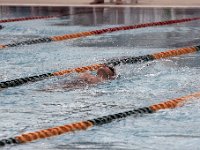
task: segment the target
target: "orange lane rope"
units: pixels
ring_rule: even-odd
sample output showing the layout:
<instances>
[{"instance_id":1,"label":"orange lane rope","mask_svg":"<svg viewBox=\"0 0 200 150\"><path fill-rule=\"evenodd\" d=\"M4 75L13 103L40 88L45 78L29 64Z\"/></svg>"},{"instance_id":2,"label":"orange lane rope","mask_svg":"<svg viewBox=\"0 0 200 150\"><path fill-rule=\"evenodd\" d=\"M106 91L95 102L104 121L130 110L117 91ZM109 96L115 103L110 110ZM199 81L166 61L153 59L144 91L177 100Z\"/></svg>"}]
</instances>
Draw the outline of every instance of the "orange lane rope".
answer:
<instances>
[{"instance_id":1,"label":"orange lane rope","mask_svg":"<svg viewBox=\"0 0 200 150\"><path fill-rule=\"evenodd\" d=\"M70 34L68 34L57 36L49 37L39 38L37 39L24 41L15 43L7 44L1 44L0 46L1 50L3 48L10 47L14 47L24 45L29 45L33 44L49 42L58 41L66 40L83 37L95 35L97 35L114 32L124 30L129 30L141 28L157 26L162 26L167 25L180 23L187 22L191 21L198 20L200 19L199 17L195 18L190 18L177 20L173 20L158 22L147 23L143 24L135 25L125 26L109 28L98 30L82 32Z\"/></svg>"},{"instance_id":2,"label":"orange lane rope","mask_svg":"<svg viewBox=\"0 0 200 150\"><path fill-rule=\"evenodd\" d=\"M88 71L94 71L99 69L101 67L106 65L104 64L93 64L93 65L81 67L73 69L63 70L52 73L53 76L61 76L67 74L74 73L72 72L81 73Z\"/></svg>"}]
</instances>

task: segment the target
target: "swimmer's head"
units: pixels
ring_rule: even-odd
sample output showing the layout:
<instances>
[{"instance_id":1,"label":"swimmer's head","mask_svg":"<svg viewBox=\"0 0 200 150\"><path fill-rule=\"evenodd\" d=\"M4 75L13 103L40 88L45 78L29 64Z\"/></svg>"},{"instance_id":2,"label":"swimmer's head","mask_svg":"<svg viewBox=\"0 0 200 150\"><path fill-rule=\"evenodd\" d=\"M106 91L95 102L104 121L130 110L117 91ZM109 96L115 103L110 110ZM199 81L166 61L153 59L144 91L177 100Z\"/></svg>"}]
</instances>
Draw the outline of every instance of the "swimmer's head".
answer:
<instances>
[{"instance_id":1,"label":"swimmer's head","mask_svg":"<svg viewBox=\"0 0 200 150\"><path fill-rule=\"evenodd\" d=\"M114 79L116 75L115 69L112 67L108 66L104 66L100 68L97 70L97 76L101 78L106 80L109 79Z\"/></svg>"}]
</instances>

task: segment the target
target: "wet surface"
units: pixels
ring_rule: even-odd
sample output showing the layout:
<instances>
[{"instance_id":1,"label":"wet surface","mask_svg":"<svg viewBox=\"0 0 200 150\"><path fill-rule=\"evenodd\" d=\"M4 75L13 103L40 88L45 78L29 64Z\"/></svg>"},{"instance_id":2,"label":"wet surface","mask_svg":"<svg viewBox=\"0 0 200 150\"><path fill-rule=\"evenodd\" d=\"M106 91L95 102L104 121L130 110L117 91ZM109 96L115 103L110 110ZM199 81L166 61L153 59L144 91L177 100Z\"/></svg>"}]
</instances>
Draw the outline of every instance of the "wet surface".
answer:
<instances>
[{"instance_id":1,"label":"wet surface","mask_svg":"<svg viewBox=\"0 0 200 150\"><path fill-rule=\"evenodd\" d=\"M65 29L70 28L74 26L80 26L84 28L90 27L85 31L95 28L110 27L118 25L130 25L167 20L178 19L193 17L198 17L199 11L198 9L173 9L167 8L163 9L159 8L152 9L154 8L81 8L77 7L73 8L57 7L1 7L1 19L34 16L61 16L53 19L48 19L45 23L46 27L43 32L43 37L51 33L54 35L62 35L67 33L71 30L67 30L64 32L58 33L54 33L54 27L59 27ZM128 32L124 32L116 35L110 40L108 35L108 41L106 40L102 37L102 42L97 43L91 40L85 43L75 42L73 46L84 46L88 47L101 46L110 46L114 45L123 46L141 46L139 45L149 46L150 42L153 46L151 47L166 47L166 45L172 47L179 47L184 46L185 41L182 41L179 37L183 36L190 37L190 41L185 45L193 45L198 43L198 23L194 22L195 23L190 23L190 28L184 28L184 24L180 25L183 31L181 33L178 25L176 29L172 28L168 29L174 32L164 31L158 27L156 32L150 28L144 32L136 35L132 35ZM24 29L20 27L12 29L13 26L10 26L10 30L14 30L16 33L16 39L13 39L12 42L22 41L27 39L33 38L34 35L25 35L29 32L33 34L35 29L37 34L37 24L35 24L35 27L28 24L28 27ZM183 30L192 30L193 34ZM40 38L41 34L40 32L39 35L35 35L36 38ZM9 41L9 39L15 38L15 35L12 38L7 35ZM79 30L75 31L71 31L70 33L79 32ZM23 35L21 35L20 31L26 33ZM159 42L153 39L159 38ZM29 31L32 27L34 31ZM47 28L51 29L50 32ZM23 24L21 21L19 24ZM4 39L7 37L3 37Z\"/></svg>"},{"instance_id":2,"label":"wet surface","mask_svg":"<svg viewBox=\"0 0 200 150\"><path fill-rule=\"evenodd\" d=\"M147 106L164 101L168 99L180 97L196 91L200 91L200 81L199 76L200 72L199 53L195 53L141 64L127 65L123 65L116 68L117 72L121 77L116 80L94 86L70 90L62 88L63 84L70 81L75 78L78 74L56 78L49 79L17 87L10 88L0 91L0 115L1 121L0 126L1 130L0 135L0 139L11 137L27 132L65 124L94 118ZM4 81L17 78L22 77L89 65L99 62L105 59L127 56L139 56L181 47L199 45L200 20L190 22L159 27L152 27L148 28L117 32L65 41L56 42L9 48L1 50L0 61L0 80ZM154 114L146 115L137 118L129 117L120 121L115 121L109 124L95 127L85 131L81 131L17 146L9 146L4 149L20 150L51 149L56 150L69 149L167 149L170 147L174 149L199 149L199 137L200 131L199 126L200 102L194 100L187 104L183 107L171 110L165 110ZM0 7L0 19L5 19L21 17L59 15L63 17L8 23L3 24L4 28L0 32L0 43L7 43L29 39L87 31L125 25L130 25L150 22L177 19L198 17L200 9L193 9L129 8L90 8L40 7ZM45 90L49 88L53 88L51 91Z\"/></svg>"}]
</instances>

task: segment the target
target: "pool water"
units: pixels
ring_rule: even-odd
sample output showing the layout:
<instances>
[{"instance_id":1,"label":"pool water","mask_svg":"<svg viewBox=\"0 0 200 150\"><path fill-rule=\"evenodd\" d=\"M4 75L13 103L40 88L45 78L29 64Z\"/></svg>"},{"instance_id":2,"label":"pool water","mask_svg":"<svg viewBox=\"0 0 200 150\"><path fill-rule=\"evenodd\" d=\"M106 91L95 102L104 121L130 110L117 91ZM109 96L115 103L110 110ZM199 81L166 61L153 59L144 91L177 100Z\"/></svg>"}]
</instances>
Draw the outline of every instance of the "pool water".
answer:
<instances>
[{"instance_id":1,"label":"pool water","mask_svg":"<svg viewBox=\"0 0 200 150\"><path fill-rule=\"evenodd\" d=\"M86 120L147 106L200 91L200 68L199 53L195 53L182 56L131 65L122 65L115 68L120 77L115 80L93 86L88 86L75 89L66 89L61 85L66 84L78 76L77 74L73 74L45 80L16 87L5 89L0 91L0 116L1 120L0 125L0 139L16 136L26 132L30 132L38 130L79 121ZM2 49L0 53L0 81L4 81L44 73L58 71L64 69L79 67L101 62L105 59L127 56L139 56L172 49L189 46L199 45L200 21L189 22L159 27L152 27L126 31L122 31L71 40L15 47ZM199 149L200 130L199 126L200 122L200 101L194 99L183 106L172 110L163 110L153 114L145 115L141 117L128 117L124 119L100 126L93 127L86 131L81 131L19 145L13 145L4 147L4 149L19 150L51 149L55 150L68 149L154 149L186 149ZM104 8L54 7L0 7L0 17L1 19L43 15L68 15L64 17L57 18L6 23L2 24L4 27L0 32L0 43L4 44L22 41L36 38L53 36L118 26L176 19L199 17L200 9L160 8Z\"/></svg>"}]
</instances>

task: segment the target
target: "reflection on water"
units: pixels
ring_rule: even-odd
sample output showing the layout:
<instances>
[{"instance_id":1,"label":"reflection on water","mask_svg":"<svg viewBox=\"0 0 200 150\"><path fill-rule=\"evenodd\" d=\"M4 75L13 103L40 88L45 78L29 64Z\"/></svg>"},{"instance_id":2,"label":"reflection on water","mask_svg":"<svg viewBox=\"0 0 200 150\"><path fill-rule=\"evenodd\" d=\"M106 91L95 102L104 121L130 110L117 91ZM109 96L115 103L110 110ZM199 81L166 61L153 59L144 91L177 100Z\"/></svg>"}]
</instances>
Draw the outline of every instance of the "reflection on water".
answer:
<instances>
[{"instance_id":1,"label":"reflection on water","mask_svg":"<svg viewBox=\"0 0 200 150\"><path fill-rule=\"evenodd\" d=\"M58 15L63 16L61 15L67 16L59 19L64 20L68 19L71 21L66 23L63 20L63 23L59 23L59 25L79 25L86 26L108 24L112 25L117 24L137 24L145 22L159 21L164 20L169 20L179 18L184 18L192 16L194 17L199 15L199 9L195 9L165 8L112 8L84 7L28 7L16 7L1 6L0 9L0 17L1 19L6 18L12 18L32 16L43 16Z\"/></svg>"}]
</instances>

